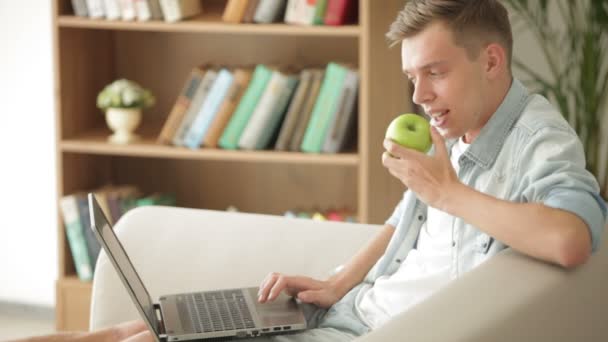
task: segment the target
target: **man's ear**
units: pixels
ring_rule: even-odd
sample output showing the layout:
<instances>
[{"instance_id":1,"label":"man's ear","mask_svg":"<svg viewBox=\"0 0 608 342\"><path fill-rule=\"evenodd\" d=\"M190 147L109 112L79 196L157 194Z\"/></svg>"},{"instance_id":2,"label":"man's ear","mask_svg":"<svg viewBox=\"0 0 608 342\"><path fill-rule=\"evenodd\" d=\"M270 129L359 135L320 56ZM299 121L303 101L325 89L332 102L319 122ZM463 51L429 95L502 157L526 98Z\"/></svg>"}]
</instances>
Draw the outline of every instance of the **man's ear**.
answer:
<instances>
[{"instance_id":1,"label":"man's ear","mask_svg":"<svg viewBox=\"0 0 608 342\"><path fill-rule=\"evenodd\" d=\"M486 60L485 71L489 79L495 79L500 73L504 71L507 62L506 59L506 54L504 48L500 44L496 43L491 43L485 47Z\"/></svg>"}]
</instances>

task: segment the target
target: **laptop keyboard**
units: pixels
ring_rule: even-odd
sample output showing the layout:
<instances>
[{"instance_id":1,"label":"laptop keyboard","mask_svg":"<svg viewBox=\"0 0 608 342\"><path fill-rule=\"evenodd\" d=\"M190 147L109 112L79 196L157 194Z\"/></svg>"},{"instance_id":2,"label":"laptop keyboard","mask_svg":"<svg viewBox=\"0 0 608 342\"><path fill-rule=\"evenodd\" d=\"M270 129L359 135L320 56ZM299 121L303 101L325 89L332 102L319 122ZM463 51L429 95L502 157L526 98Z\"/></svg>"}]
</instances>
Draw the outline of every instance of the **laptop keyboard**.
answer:
<instances>
[{"instance_id":1,"label":"laptop keyboard","mask_svg":"<svg viewBox=\"0 0 608 342\"><path fill-rule=\"evenodd\" d=\"M199 332L206 332L230 330L236 330L250 328L254 328L254 324L251 313L245 299L243 290L232 290L216 291L193 294L187 297L188 306L187 310L190 314L192 326Z\"/></svg>"}]
</instances>

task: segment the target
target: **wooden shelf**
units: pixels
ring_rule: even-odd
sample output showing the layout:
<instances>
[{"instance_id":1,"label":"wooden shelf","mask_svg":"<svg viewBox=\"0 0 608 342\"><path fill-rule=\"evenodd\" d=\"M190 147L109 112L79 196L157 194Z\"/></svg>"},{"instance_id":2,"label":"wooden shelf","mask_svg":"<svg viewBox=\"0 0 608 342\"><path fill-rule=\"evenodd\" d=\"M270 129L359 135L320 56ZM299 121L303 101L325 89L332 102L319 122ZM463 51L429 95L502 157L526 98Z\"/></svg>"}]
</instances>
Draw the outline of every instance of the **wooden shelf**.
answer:
<instances>
[{"instance_id":1,"label":"wooden shelf","mask_svg":"<svg viewBox=\"0 0 608 342\"><path fill-rule=\"evenodd\" d=\"M68 15L63 15L58 17L58 26L64 28L78 28L106 30L148 31L161 32L219 33L260 35L264 35L332 37L347 37L358 38L361 32L358 25L332 26L308 26L288 25L279 23L275 24L229 24L222 22L218 15L208 14L188 20L173 23L169 23L162 21L149 21L143 22L84 18Z\"/></svg>"},{"instance_id":2,"label":"wooden shelf","mask_svg":"<svg viewBox=\"0 0 608 342\"><path fill-rule=\"evenodd\" d=\"M152 139L144 138L138 142L127 145L115 145L106 142L106 137L98 134L92 134L77 138L62 140L59 146L63 152L117 156L148 157L174 159L205 160L210 160L244 162L259 162L289 164L303 164L349 166L357 167L359 160L357 153L323 154L310 154L291 152L265 151L237 151L217 149L209 149L203 148L195 150L182 147L167 146L158 144Z\"/></svg>"}]
</instances>

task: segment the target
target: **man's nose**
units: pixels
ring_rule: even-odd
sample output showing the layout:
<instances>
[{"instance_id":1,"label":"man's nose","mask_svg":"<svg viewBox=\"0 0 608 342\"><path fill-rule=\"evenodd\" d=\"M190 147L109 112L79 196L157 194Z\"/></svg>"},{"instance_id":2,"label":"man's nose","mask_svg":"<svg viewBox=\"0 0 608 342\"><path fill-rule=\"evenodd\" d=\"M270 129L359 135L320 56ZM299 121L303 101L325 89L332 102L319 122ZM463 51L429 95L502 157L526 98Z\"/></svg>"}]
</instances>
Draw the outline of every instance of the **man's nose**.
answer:
<instances>
[{"instance_id":1,"label":"man's nose","mask_svg":"<svg viewBox=\"0 0 608 342\"><path fill-rule=\"evenodd\" d=\"M422 105L431 102L433 99L433 93L427 82L422 80L418 80L414 85L414 89L412 99L415 104Z\"/></svg>"}]
</instances>

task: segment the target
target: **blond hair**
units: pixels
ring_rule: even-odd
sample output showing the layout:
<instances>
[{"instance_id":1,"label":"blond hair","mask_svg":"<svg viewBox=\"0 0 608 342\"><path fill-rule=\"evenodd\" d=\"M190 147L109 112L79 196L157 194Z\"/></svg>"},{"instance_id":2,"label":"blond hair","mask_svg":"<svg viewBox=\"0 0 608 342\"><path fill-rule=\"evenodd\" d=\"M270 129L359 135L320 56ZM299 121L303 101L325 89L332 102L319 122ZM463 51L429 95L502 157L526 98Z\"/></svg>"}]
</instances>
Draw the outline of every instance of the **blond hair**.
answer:
<instances>
[{"instance_id":1,"label":"blond hair","mask_svg":"<svg viewBox=\"0 0 608 342\"><path fill-rule=\"evenodd\" d=\"M513 39L507 9L497 0L409 0L399 13L396 20L392 23L386 35L390 45L394 46L404 39L415 35L425 29L431 22L438 21L444 22L453 33L453 38L456 45L465 48L470 59L477 58L482 47L486 46L491 43L498 43L505 49L509 70L511 65Z\"/></svg>"}]
</instances>

